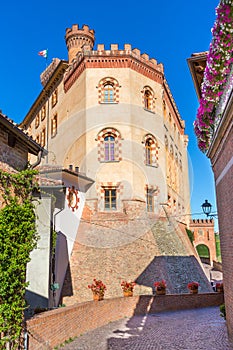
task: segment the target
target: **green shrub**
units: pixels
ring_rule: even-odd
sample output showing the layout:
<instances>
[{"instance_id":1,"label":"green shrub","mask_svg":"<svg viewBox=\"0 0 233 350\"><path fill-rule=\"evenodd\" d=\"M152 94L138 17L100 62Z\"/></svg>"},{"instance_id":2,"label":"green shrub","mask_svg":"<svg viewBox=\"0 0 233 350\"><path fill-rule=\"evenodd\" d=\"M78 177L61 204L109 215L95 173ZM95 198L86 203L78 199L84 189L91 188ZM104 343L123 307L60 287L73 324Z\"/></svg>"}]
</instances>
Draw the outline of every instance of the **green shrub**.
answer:
<instances>
[{"instance_id":1,"label":"green shrub","mask_svg":"<svg viewBox=\"0 0 233 350\"><path fill-rule=\"evenodd\" d=\"M221 304L220 307L220 315L222 318L223 316L226 321L226 313L225 304Z\"/></svg>"}]
</instances>

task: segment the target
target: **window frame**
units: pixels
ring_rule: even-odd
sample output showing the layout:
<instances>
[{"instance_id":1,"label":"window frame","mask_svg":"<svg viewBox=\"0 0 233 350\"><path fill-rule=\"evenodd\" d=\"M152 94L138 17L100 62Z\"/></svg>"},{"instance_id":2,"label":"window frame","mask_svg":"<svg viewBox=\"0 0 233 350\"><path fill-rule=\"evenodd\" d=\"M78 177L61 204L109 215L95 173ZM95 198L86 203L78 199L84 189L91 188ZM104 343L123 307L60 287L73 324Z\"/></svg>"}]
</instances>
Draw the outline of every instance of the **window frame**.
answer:
<instances>
[{"instance_id":1,"label":"window frame","mask_svg":"<svg viewBox=\"0 0 233 350\"><path fill-rule=\"evenodd\" d=\"M115 150L116 140L114 135L112 134L108 134L104 135L104 161L107 162L114 162L115 160ZM105 139L107 138L108 140ZM107 150L107 154L106 152Z\"/></svg>"},{"instance_id":2,"label":"window frame","mask_svg":"<svg viewBox=\"0 0 233 350\"><path fill-rule=\"evenodd\" d=\"M116 211L117 209L117 188L115 187L104 187L104 211ZM106 196L107 192L108 190L108 196ZM107 207L106 203L107 204L108 202L108 207ZM108 198L108 201L105 200ZM114 196L113 194L114 191ZM112 200L115 199L114 201ZM113 204L114 202L114 206Z\"/></svg>"},{"instance_id":3,"label":"window frame","mask_svg":"<svg viewBox=\"0 0 233 350\"><path fill-rule=\"evenodd\" d=\"M146 191L146 204L147 212L154 212L154 197L152 189L151 191L147 186Z\"/></svg>"}]
</instances>

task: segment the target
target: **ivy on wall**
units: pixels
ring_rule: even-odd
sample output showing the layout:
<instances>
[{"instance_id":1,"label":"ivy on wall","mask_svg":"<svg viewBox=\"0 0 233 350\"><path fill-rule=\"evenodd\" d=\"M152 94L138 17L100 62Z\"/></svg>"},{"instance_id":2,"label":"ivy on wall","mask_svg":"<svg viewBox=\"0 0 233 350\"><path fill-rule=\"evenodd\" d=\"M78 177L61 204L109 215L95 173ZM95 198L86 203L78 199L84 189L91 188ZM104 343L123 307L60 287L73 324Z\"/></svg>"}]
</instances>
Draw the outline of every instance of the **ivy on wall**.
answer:
<instances>
[{"instance_id":1,"label":"ivy on wall","mask_svg":"<svg viewBox=\"0 0 233 350\"><path fill-rule=\"evenodd\" d=\"M36 171L28 169L15 174L11 174L0 170L0 261L1 261L0 268L0 349L19 349L22 335L24 318L23 314L26 306L24 297L27 284L26 281L26 268L27 264L30 260L30 252L36 247L37 237L34 206L32 200L32 192L37 186L35 179Z\"/></svg>"}]
</instances>

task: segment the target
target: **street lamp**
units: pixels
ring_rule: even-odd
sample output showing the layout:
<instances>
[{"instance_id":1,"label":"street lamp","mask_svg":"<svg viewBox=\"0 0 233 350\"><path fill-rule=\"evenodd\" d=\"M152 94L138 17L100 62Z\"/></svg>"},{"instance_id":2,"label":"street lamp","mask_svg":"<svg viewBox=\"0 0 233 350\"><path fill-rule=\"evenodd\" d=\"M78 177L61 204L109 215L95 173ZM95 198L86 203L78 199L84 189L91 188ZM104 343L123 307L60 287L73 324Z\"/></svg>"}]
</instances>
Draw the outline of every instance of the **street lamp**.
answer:
<instances>
[{"instance_id":1,"label":"street lamp","mask_svg":"<svg viewBox=\"0 0 233 350\"><path fill-rule=\"evenodd\" d=\"M205 200L205 201L201 206L203 211L206 216L211 218L212 219L213 217L217 217L217 214L212 214L211 216L212 205L207 201L209 200Z\"/></svg>"}]
</instances>

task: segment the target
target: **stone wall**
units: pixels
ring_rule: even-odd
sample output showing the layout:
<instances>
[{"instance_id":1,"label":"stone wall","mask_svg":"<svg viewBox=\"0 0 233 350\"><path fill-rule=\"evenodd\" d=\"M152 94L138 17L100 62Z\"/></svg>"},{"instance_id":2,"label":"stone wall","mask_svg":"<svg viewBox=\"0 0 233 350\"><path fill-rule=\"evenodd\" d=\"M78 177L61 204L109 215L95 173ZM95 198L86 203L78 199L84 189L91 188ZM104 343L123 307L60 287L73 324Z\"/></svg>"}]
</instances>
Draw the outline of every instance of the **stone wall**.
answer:
<instances>
[{"instance_id":1,"label":"stone wall","mask_svg":"<svg viewBox=\"0 0 233 350\"><path fill-rule=\"evenodd\" d=\"M99 302L93 301L77 304L73 306L61 308L39 314L27 321L27 328L29 345L28 350L51 350L55 347L63 343L67 339L76 337L80 335L96 328L125 317L130 317L137 315L151 314L164 311L188 309L214 306L218 306L224 302L224 298L223 293L206 293L194 295L190 294L184 295L175 295L155 296L151 295L143 296L136 296L128 298L123 297L104 300Z\"/></svg>"},{"instance_id":2,"label":"stone wall","mask_svg":"<svg viewBox=\"0 0 233 350\"><path fill-rule=\"evenodd\" d=\"M14 171L15 169L20 170L24 168L27 162L28 158L28 149L16 140L14 146L10 147L8 143L8 133L1 128L0 131L0 147L1 151L0 156L0 168L5 171Z\"/></svg>"},{"instance_id":3,"label":"stone wall","mask_svg":"<svg viewBox=\"0 0 233 350\"><path fill-rule=\"evenodd\" d=\"M145 213L140 215L131 220L112 216L111 221L108 215L104 220L103 215L92 216L90 222L81 222L80 224L63 287L61 303L69 305L90 300L92 296L91 292L87 287L94 278L102 280L107 285L106 298L113 298L122 294L120 285L122 280L136 281L135 294L150 294L154 292L154 282L162 279L166 280L168 293L188 293L187 284L193 280L200 282L200 292L209 292L213 290L199 262L198 257L186 233L184 234L178 225L174 226L171 222L151 218Z\"/></svg>"}]
</instances>

